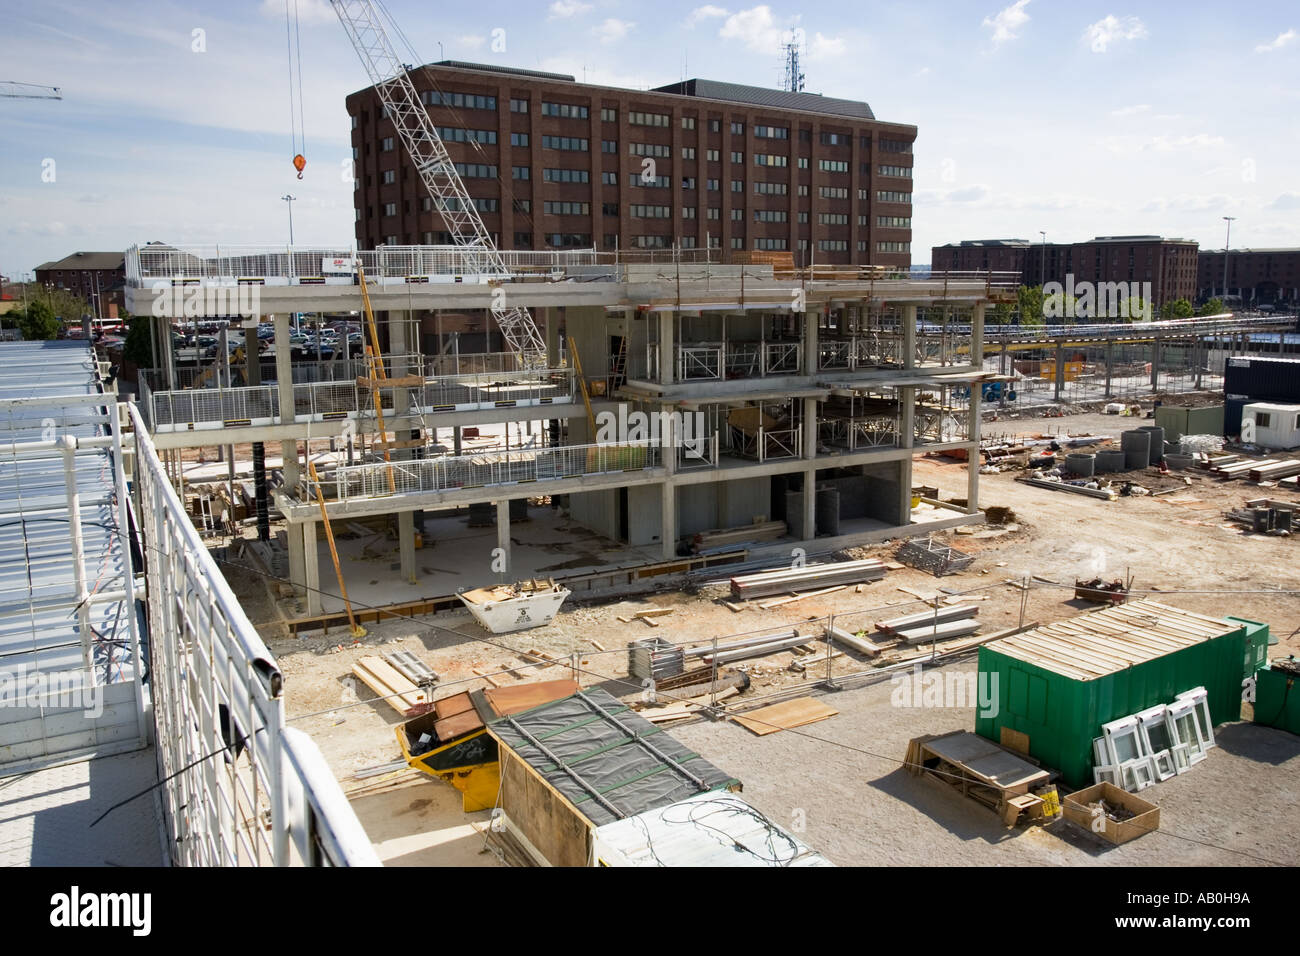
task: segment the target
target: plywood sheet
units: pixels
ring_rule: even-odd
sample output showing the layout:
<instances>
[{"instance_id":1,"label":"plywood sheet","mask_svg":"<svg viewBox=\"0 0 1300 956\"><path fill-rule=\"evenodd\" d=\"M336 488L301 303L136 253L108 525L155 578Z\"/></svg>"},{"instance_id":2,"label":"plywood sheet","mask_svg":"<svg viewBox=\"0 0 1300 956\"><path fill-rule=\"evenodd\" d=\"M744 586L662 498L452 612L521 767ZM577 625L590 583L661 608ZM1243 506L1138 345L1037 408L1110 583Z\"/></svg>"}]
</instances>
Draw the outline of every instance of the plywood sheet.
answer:
<instances>
[{"instance_id":1,"label":"plywood sheet","mask_svg":"<svg viewBox=\"0 0 1300 956\"><path fill-rule=\"evenodd\" d=\"M434 702L434 709L436 716L439 720L470 710L473 706L468 692L463 692L452 696L443 698Z\"/></svg>"},{"instance_id":2,"label":"plywood sheet","mask_svg":"<svg viewBox=\"0 0 1300 956\"><path fill-rule=\"evenodd\" d=\"M473 731L481 729L485 726L483 721L476 711L471 709L436 721L434 727L435 735L439 743L446 743Z\"/></svg>"},{"instance_id":3,"label":"plywood sheet","mask_svg":"<svg viewBox=\"0 0 1300 956\"><path fill-rule=\"evenodd\" d=\"M740 724L760 736L813 723L837 715L838 711L812 698L798 698L798 699L768 706L734 718Z\"/></svg>"},{"instance_id":4,"label":"plywood sheet","mask_svg":"<svg viewBox=\"0 0 1300 956\"><path fill-rule=\"evenodd\" d=\"M484 690L484 696L498 716L509 716L554 701L570 696L579 690L578 682L571 680L570 679L531 682Z\"/></svg>"}]
</instances>

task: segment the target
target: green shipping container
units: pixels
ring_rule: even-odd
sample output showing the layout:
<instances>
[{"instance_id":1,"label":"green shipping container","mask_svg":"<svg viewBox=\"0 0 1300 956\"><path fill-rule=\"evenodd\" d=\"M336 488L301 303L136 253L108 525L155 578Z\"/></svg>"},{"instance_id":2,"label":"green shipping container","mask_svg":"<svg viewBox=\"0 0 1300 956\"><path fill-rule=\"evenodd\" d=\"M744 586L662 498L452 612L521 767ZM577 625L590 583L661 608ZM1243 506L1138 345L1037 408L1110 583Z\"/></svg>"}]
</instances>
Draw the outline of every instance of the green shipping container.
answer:
<instances>
[{"instance_id":1,"label":"green shipping container","mask_svg":"<svg viewBox=\"0 0 1300 956\"><path fill-rule=\"evenodd\" d=\"M1300 736L1300 677L1282 670L1268 669L1257 672L1256 697L1254 708L1254 720L1258 724L1284 730Z\"/></svg>"},{"instance_id":2,"label":"green shipping container","mask_svg":"<svg viewBox=\"0 0 1300 956\"><path fill-rule=\"evenodd\" d=\"M1205 686L1213 724L1240 719L1246 648L1245 624L1218 620L1147 600L1085 614L979 647L979 681L997 705L977 710L975 732L1001 744L1003 728L1028 736L1028 754L1061 773L1063 781L1073 789L1093 785L1093 740L1102 734L1102 724L1172 700L1181 692Z\"/></svg>"},{"instance_id":3,"label":"green shipping container","mask_svg":"<svg viewBox=\"0 0 1300 956\"><path fill-rule=\"evenodd\" d=\"M1240 623L1245 626L1246 648L1244 678L1248 678L1268 665L1268 646L1277 644L1276 638L1271 638L1268 624L1234 616L1227 616L1226 621Z\"/></svg>"},{"instance_id":4,"label":"green shipping container","mask_svg":"<svg viewBox=\"0 0 1300 956\"><path fill-rule=\"evenodd\" d=\"M1185 435L1222 435L1224 424L1224 406L1220 405L1196 408L1162 405L1155 409L1154 423L1165 430L1164 440L1175 444Z\"/></svg>"}]
</instances>

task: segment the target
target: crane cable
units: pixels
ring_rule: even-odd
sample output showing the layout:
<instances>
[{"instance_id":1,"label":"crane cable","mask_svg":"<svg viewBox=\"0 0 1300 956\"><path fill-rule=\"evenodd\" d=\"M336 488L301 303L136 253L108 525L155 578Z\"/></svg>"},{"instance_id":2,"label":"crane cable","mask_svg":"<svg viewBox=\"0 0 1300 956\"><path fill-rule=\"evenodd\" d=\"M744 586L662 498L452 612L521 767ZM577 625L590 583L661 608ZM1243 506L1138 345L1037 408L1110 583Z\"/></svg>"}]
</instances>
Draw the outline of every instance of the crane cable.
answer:
<instances>
[{"instance_id":1,"label":"crane cable","mask_svg":"<svg viewBox=\"0 0 1300 956\"><path fill-rule=\"evenodd\" d=\"M305 166L305 123L303 115L303 101L298 7L297 0L285 0L286 26L286 42L288 58L291 148L294 152L293 164L297 172L297 178L302 179ZM297 103L297 108L295 116L295 98ZM296 83L295 80L295 60L296 62Z\"/></svg>"}]
</instances>

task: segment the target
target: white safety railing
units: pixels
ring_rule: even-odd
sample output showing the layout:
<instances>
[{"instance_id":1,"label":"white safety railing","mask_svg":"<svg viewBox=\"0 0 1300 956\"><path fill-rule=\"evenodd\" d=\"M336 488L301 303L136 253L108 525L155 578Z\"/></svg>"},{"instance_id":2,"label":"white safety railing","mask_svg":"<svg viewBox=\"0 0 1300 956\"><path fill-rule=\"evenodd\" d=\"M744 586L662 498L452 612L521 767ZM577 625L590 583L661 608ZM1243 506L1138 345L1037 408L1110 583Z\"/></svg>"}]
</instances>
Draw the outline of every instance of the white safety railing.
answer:
<instances>
[{"instance_id":1,"label":"white safety railing","mask_svg":"<svg viewBox=\"0 0 1300 956\"><path fill-rule=\"evenodd\" d=\"M764 429L760 427L758 431L758 443L759 461L798 458L802 457L802 427L773 430Z\"/></svg>"},{"instance_id":2,"label":"white safety railing","mask_svg":"<svg viewBox=\"0 0 1300 956\"><path fill-rule=\"evenodd\" d=\"M678 381L685 381L705 379L720 379L722 375L722 350L720 346L704 346L684 346L678 349Z\"/></svg>"},{"instance_id":3,"label":"white safety railing","mask_svg":"<svg viewBox=\"0 0 1300 956\"><path fill-rule=\"evenodd\" d=\"M282 674L205 547L171 486L138 412L132 409L137 461L136 490L147 570L152 692L163 783L160 789L173 862L196 866L379 865L374 850L323 758L307 736L286 730Z\"/></svg>"},{"instance_id":4,"label":"white safety railing","mask_svg":"<svg viewBox=\"0 0 1300 956\"><path fill-rule=\"evenodd\" d=\"M389 463L379 462L339 467L333 473L333 488L328 474L322 477L322 491L326 496L344 500L469 489L580 477L590 475L647 470L659 465L659 448L649 443L626 443L501 450L454 457L449 456Z\"/></svg>"},{"instance_id":5,"label":"white safety railing","mask_svg":"<svg viewBox=\"0 0 1300 956\"><path fill-rule=\"evenodd\" d=\"M717 433L709 436L704 435L684 441L677 447L677 470L686 470L704 468L718 468L719 439Z\"/></svg>"},{"instance_id":6,"label":"white safety railing","mask_svg":"<svg viewBox=\"0 0 1300 956\"><path fill-rule=\"evenodd\" d=\"M229 389L204 388L172 391L142 391L140 400L148 402L147 418L150 425L155 432L219 427L236 424L251 425L271 424L278 420L280 412L278 389L274 386L257 386ZM295 386L295 388L313 388L317 386Z\"/></svg>"},{"instance_id":7,"label":"white safety railing","mask_svg":"<svg viewBox=\"0 0 1300 956\"><path fill-rule=\"evenodd\" d=\"M443 376L411 392L411 405L425 412L498 408L572 402L574 393L574 375L572 369L544 369L525 372L485 373Z\"/></svg>"},{"instance_id":8,"label":"white safety railing","mask_svg":"<svg viewBox=\"0 0 1300 956\"><path fill-rule=\"evenodd\" d=\"M901 432L900 421L897 416L875 416L867 418L848 420L848 445L850 449L857 449L896 446Z\"/></svg>"}]
</instances>

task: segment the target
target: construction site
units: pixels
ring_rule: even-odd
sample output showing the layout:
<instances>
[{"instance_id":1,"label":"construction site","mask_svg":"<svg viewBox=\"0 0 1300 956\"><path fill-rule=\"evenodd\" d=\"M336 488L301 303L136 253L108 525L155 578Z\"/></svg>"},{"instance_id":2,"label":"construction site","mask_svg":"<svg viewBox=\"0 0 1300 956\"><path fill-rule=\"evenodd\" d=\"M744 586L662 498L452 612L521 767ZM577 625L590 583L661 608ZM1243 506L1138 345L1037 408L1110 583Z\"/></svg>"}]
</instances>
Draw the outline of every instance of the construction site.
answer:
<instances>
[{"instance_id":1,"label":"construction site","mask_svg":"<svg viewBox=\"0 0 1300 956\"><path fill-rule=\"evenodd\" d=\"M1264 344L1295 329L1295 317L1230 313L1141 323L990 326L995 309L1015 303L1019 276L991 271L918 275L887 266L798 265L789 253L706 248L498 250L370 3L333 4L454 243L374 247L140 243L125 250L126 310L148 323L151 367L134 367L100 341L0 342L0 862L68 866L1297 866L1300 852L1279 834L1276 808L1300 800L1300 611L1293 521L1300 503L1300 377ZM468 315L490 330L478 339L443 329Z\"/></svg>"}]
</instances>

